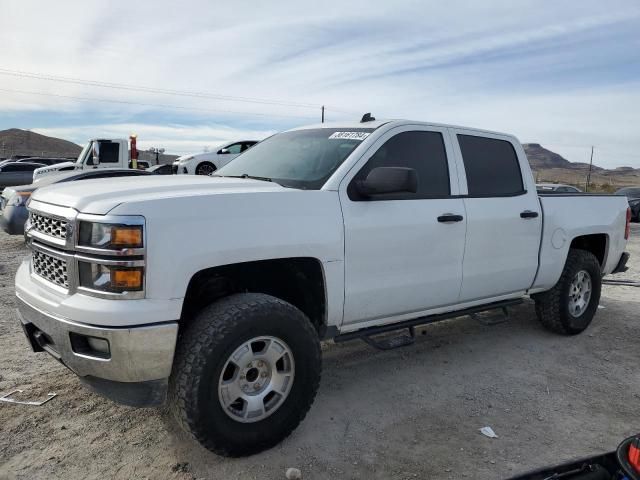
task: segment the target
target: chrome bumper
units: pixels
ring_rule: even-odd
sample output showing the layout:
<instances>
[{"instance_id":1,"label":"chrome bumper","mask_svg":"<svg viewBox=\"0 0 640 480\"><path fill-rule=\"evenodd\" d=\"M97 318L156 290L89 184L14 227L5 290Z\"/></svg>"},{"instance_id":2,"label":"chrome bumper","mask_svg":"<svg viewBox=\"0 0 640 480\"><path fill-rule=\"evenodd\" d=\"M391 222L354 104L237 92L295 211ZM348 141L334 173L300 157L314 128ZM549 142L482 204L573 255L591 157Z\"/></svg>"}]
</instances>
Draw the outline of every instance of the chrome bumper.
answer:
<instances>
[{"instance_id":1,"label":"chrome bumper","mask_svg":"<svg viewBox=\"0 0 640 480\"><path fill-rule=\"evenodd\" d=\"M145 326L110 328L87 325L60 318L31 306L22 299L18 298L18 317L22 324L26 335L34 351L46 351L74 372L81 377L124 383L145 382L168 379L171 372L178 330L177 321ZM109 345L109 353L101 358L92 353L78 347L78 342L73 342L71 337L75 339L89 337L107 340Z\"/></svg>"}]
</instances>

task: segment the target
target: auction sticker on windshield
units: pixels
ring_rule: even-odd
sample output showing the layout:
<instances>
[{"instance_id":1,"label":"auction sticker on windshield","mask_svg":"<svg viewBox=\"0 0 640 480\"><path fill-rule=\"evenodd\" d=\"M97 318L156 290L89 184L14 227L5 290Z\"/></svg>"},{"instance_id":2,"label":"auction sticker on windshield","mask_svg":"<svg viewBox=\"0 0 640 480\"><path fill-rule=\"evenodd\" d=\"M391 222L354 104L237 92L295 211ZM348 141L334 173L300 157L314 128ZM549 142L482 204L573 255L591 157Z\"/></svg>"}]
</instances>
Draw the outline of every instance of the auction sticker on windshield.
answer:
<instances>
[{"instance_id":1,"label":"auction sticker on windshield","mask_svg":"<svg viewBox=\"0 0 640 480\"><path fill-rule=\"evenodd\" d=\"M370 135L370 132L344 131L340 132L335 132L329 136L329 139L346 139L362 141Z\"/></svg>"}]
</instances>

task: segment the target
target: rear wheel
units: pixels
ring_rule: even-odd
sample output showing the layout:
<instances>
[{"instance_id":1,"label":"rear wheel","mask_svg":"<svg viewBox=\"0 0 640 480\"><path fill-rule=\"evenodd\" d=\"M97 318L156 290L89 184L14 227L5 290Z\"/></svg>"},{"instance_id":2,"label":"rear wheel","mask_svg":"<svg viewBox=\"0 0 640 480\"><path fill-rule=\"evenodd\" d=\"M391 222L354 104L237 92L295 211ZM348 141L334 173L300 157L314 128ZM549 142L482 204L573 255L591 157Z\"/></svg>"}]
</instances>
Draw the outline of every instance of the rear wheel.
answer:
<instances>
[{"instance_id":1,"label":"rear wheel","mask_svg":"<svg viewBox=\"0 0 640 480\"><path fill-rule=\"evenodd\" d=\"M209 162L202 162L197 166L195 171L196 175L209 175L213 174L216 170L216 169L215 165Z\"/></svg>"},{"instance_id":2,"label":"rear wheel","mask_svg":"<svg viewBox=\"0 0 640 480\"><path fill-rule=\"evenodd\" d=\"M601 290L601 277L600 265L596 257L590 252L573 248L569 252L563 272L557 284L550 290L534 296L537 317L546 328L557 333L572 335L580 333L586 329L591 322L596 312L599 302Z\"/></svg>"},{"instance_id":3,"label":"rear wheel","mask_svg":"<svg viewBox=\"0 0 640 480\"><path fill-rule=\"evenodd\" d=\"M172 409L179 423L204 446L215 453L230 456L248 455L274 446L291 433L304 418L312 403L319 385L321 366L320 346L316 331L305 315L294 306L274 297L250 293L230 296L204 308L186 329L179 342L171 383Z\"/></svg>"}]
</instances>

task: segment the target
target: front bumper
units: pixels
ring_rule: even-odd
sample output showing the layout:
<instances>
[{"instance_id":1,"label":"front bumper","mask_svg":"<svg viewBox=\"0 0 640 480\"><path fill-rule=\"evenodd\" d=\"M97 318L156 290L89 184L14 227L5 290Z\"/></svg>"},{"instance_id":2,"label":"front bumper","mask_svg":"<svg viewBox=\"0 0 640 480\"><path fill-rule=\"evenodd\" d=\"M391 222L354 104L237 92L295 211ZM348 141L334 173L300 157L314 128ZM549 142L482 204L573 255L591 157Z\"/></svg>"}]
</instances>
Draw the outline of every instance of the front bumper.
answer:
<instances>
[{"instance_id":1,"label":"front bumper","mask_svg":"<svg viewBox=\"0 0 640 480\"><path fill-rule=\"evenodd\" d=\"M6 206L0 215L0 227L7 233L11 235L24 235L24 227L28 217L28 209L24 206Z\"/></svg>"},{"instance_id":2,"label":"front bumper","mask_svg":"<svg viewBox=\"0 0 640 480\"><path fill-rule=\"evenodd\" d=\"M87 384L99 393L117 402L135 406L153 406L162 404L165 400L168 382L172 366L178 330L178 322L168 322L150 325L131 327L101 327L79 323L42 311L18 297L18 307L17 312L28 340L34 351L45 351L76 373ZM91 350L84 339L90 338L107 340L109 347L108 354Z\"/></svg>"}]
</instances>

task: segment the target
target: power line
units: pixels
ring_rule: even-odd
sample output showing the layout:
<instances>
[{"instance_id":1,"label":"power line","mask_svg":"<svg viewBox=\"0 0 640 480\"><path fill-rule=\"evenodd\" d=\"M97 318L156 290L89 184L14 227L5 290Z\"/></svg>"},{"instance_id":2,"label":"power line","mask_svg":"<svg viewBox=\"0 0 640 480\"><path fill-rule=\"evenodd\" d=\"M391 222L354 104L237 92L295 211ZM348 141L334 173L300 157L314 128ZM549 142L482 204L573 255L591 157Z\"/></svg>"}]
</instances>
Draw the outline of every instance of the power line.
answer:
<instances>
[{"instance_id":1,"label":"power line","mask_svg":"<svg viewBox=\"0 0 640 480\"><path fill-rule=\"evenodd\" d=\"M0 67L0 74L5 75L23 78L27 78L96 87L152 93L200 98L206 98L219 100L285 106L297 108L318 109L323 105L316 104L279 100L227 95L203 92L168 89L130 84L107 82L97 80L93 80L23 71L8 69ZM327 107L336 112L356 114L351 112L337 108L331 107Z\"/></svg>"},{"instance_id":2,"label":"power line","mask_svg":"<svg viewBox=\"0 0 640 480\"><path fill-rule=\"evenodd\" d=\"M187 110L193 110L214 113L224 113L242 115L252 115L270 117L297 118L302 119L317 120L316 117L267 113L251 112L245 112L222 109L211 109L195 107L163 104L158 104L137 102L121 100L97 98L93 97L82 97L67 95L39 92L8 89L0 88L0 91L4 92L63 98L83 101L113 103L160 108L165 108Z\"/></svg>"}]
</instances>

